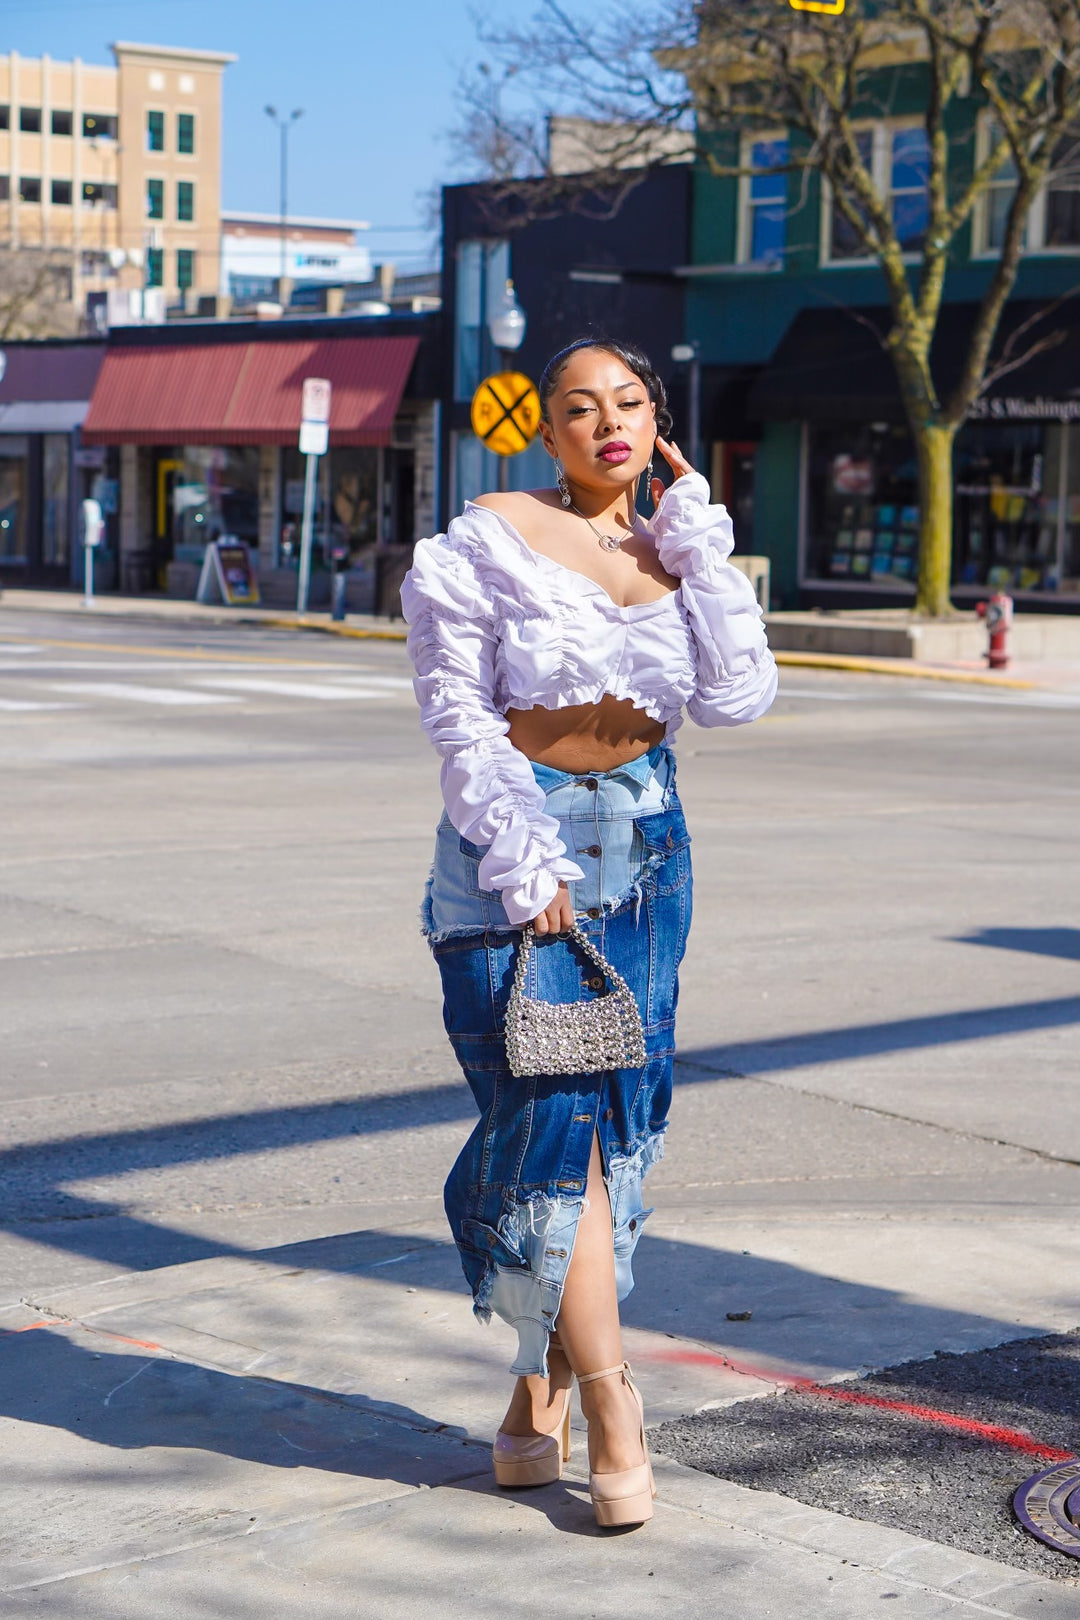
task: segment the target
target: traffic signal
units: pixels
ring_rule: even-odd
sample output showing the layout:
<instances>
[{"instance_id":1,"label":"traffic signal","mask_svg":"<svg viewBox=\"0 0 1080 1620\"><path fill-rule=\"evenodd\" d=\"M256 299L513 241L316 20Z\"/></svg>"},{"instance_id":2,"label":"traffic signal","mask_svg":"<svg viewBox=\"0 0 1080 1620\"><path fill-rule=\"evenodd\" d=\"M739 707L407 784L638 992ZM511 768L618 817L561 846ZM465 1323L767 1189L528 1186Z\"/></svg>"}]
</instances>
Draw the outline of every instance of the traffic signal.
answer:
<instances>
[{"instance_id":1,"label":"traffic signal","mask_svg":"<svg viewBox=\"0 0 1080 1620\"><path fill-rule=\"evenodd\" d=\"M838 15L844 12L845 0L788 0L789 5L795 10L833 15Z\"/></svg>"}]
</instances>

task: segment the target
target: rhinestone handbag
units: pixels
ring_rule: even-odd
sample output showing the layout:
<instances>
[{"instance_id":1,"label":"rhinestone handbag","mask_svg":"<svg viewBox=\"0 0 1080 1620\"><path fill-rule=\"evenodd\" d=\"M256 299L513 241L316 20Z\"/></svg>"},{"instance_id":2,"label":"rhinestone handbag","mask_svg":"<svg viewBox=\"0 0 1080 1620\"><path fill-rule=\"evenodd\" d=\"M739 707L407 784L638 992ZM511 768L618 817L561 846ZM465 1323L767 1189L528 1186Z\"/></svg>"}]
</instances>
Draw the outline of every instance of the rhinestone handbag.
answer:
<instances>
[{"instance_id":1,"label":"rhinestone handbag","mask_svg":"<svg viewBox=\"0 0 1080 1620\"><path fill-rule=\"evenodd\" d=\"M644 1066L646 1054L641 1015L629 986L578 926L571 927L568 936L612 984L611 990L590 1001L551 1003L526 997L524 989L528 960L536 940L531 923L524 928L505 1020L505 1040L509 1067L514 1076L588 1073Z\"/></svg>"}]
</instances>

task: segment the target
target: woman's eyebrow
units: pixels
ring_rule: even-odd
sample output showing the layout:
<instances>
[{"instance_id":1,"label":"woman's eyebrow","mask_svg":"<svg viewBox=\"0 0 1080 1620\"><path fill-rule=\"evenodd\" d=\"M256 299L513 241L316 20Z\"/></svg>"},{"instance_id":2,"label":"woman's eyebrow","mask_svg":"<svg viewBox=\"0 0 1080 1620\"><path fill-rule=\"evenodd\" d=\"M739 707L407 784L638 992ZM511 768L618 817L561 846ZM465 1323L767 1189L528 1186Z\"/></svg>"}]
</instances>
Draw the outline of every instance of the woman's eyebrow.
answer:
<instances>
[{"instance_id":1,"label":"woman's eyebrow","mask_svg":"<svg viewBox=\"0 0 1080 1620\"><path fill-rule=\"evenodd\" d=\"M600 391L582 387L574 387L566 390L566 394L581 393L595 399L599 397ZM615 391L629 387L640 387L644 385L632 380L622 384L615 385Z\"/></svg>"}]
</instances>

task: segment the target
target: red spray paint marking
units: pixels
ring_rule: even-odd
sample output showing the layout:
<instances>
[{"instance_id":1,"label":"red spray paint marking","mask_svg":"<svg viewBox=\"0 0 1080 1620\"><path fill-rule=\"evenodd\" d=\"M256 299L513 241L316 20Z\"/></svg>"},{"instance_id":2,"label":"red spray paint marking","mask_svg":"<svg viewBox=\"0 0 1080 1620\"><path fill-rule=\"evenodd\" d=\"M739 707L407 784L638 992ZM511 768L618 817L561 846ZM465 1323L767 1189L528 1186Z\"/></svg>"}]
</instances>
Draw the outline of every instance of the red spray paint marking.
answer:
<instances>
[{"instance_id":1,"label":"red spray paint marking","mask_svg":"<svg viewBox=\"0 0 1080 1620\"><path fill-rule=\"evenodd\" d=\"M80 1328L85 1331L109 1338L118 1342L164 1354L166 1353L160 1345L151 1341L145 1341L111 1332L79 1322L70 1322L66 1319L46 1319L13 1329L0 1330L0 1337L9 1336L61 1326L69 1325Z\"/></svg>"},{"instance_id":2,"label":"red spray paint marking","mask_svg":"<svg viewBox=\"0 0 1080 1620\"><path fill-rule=\"evenodd\" d=\"M785 1386L796 1392L848 1404L865 1406L890 1411L983 1439L1052 1462L1072 1461L1074 1454L1039 1442L1018 1430L966 1418L956 1414L919 1404L894 1400L836 1386L823 1385L805 1377L780 1373L775 1370L734 1361L718 1354L699 1351L670 1350L653 1353L647 1359L690 1365L721 1367L755 1379Z\"/></svg>"}]
</instances>

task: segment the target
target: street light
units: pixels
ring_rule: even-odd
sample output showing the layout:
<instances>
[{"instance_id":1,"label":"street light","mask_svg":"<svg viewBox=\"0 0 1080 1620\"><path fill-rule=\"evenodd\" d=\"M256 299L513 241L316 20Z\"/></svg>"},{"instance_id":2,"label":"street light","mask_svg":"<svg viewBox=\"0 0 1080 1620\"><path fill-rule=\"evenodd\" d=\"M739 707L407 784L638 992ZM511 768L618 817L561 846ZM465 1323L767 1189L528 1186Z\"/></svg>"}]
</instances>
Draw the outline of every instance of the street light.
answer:
<instances>
[{"instance_id":1,"label":"street light","mask_svg":"<svg viewBox=\"0 0 1080 1620\"><path fill-rule=\"evenodd\" d=\"M303 115L303 109L294 109L287 118L279 114L275 107L268 104L264 109L267 115L277 126L280 132L280 210L281 232L280 267L280 280L283 285L286 279L287 240L287 149L288 133L292 124Z\"/></svg>"},{"instance_id":2,"label":"street light","mask_svg":"<svg viewBox=\"0 0 1080 1620\"><path fill-rule=\"evenodd\" d=\"M526 331L526 316L516 297L513 280L507 279L503 292L488 313L487 320L488 331L493 344L499 352L501 369L508 370L514 353L521 347ZM508 489L509 457L499 456L498 488L501 493Z\"/></svg>"}]
</instances>

